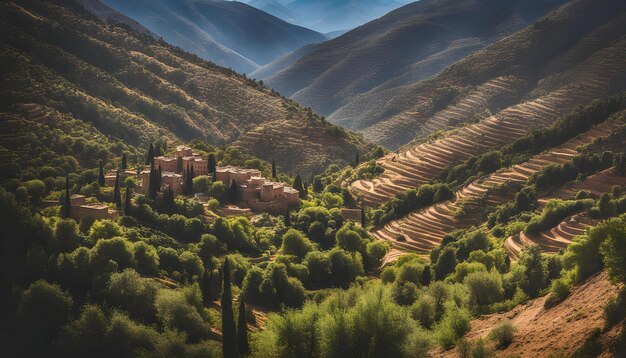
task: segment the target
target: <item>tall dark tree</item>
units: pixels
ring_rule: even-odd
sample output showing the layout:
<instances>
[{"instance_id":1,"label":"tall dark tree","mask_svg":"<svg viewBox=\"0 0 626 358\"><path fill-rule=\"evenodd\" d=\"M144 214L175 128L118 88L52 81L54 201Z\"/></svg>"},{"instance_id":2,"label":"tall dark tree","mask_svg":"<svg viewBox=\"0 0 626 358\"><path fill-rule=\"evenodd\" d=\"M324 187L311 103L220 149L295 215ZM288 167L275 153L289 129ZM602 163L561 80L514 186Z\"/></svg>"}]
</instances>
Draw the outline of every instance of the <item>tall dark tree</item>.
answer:
<instances>
[{"instance_id":1,"label":"tall dark tree","mask_svg":"<svg viewBox=\"0 0 626 358\"><path fill-rule=\"evenodd\" d=\"M360 155L359 151L357 151L355 156L354 167L357 167L360 163Z\"/></svg>"},{"instance_id":2,"label":"tall dark tree","mask_svg":"<svg viewBox=\"0 0 626 358\"><path fill-rule=\"evenodd\" d=\"M420 284L423 286L427 286L430 284L432 277L431 269L430 265L426 265L422 271L420 279Z\"/></svg>"},{"instance_id":3,"label":"tall dark tree","mask_svg":"<svg viewBox=\"0 0 626 358\"><path fill-rule=\"evenodd\" d=\"M360 210L360 215L361 227L364 228L366 227L366 219L365 210L362 206Z\"/></svg>"},{"instance_id":4,"label":"tall dark tree","mask_svg":"<svg viewBox=\"0 0 626 358\"><path fill-rule=\"evenodd\" d=\"M182 173L183 171L183 161L182 157L178 157L177 160L177 173Z\"/></svg>"},{"instance_id":5,"label":"tall dark tree","mask_svg":"<svg viewBox=\"0 0 626 358\"><path fill-rule=\"evenodd\" d=\"M276 167L274 158L272 158L272 179L276 180L275 179L277 178Z\"/></svg>"},{"instance_id":6,"label":"tall dark tree","mask_svg":"<svg viewBox=\"0 0 626 358\"><path fill-rule=\"evenodd\" d=\"M223 291L221 299L222 322L223 348L223 356L226 358L234 358L237 356L236 345L236 331L232 302L231 280L230 275L229 260L225 259L223 266Z\"/></svg>"},{"instance_id":7,"label":"tall dark tree","mask_svg":"<svg viewBox=\"0 0 626 358\"><path fill-rule=\"evenodd\" d=\"M185 172L183 184L183 188L185 195L192 195L193 193L193 180L191 172L191 169L188 167Z\"/></svg>"},{"instance_id":8,"label":"tall dark tree","mask_svg":"<svg viewBox=\"0 0 626 358\"><path fill-rule=\"evenodd\" d=\"M160 189L162 185L162 169L160 165L158 166L157 177L157 191L160 190Z\"/></svg>"},{"instance_id":9,"label":"tall dark tree","mask_svg":"<svg viewBox=\"0 0 626 358\"><path fill-rule=\"evenodd\" d=\"M122 207L121 198L120 181L119 170L118 172L117 170L116 175L114 190L114 194L113 201L118 209Z\"/></svg>"},{"instance_id":10,"label":"tall dark tree","mask_svg":"<svg viewBox=\"0 0 626 358\"><path fill-rule=\"evenodd\" d=\"M244 356L249 352L248 341L247 323L246 314L246 308L243 295L240 295L239 300L240 305L239 306L238 322L237 333L237 349L239 356Z\"/></svg>"},{"instance_id":11,"label":"tall dark tree","mask_svg":"<svg viewBox=\"0 0 626 358\"><path fill-rule=\"evenodd\" d=\"M154 147L152 143L150 143L150 144L146 159L146 165L153 165L154 163L154 158L155 154Z\"/></svg>"},{"instance_id":12,"label":"tall dark tree","mask_svg":"<svg viewBox=\"0 0 626 358\"><path fill-rule=\"evenodd\" d=\"M121 170L126 170L127 168L127 158L125 153L123 153L121 163Z\"/></svg>"},{"instance_id":13,"label":"tall dark tree","mask_svg":"<svg viewBox=\"0 0 626 358\"><path fill-rule=\"evenodd\" d=\"M105 185L105 181L103 163L101 159L99 165L99 169L98 184L101 186L99 187L104 187Z\"/></svg>"},{"instance_id":14,"label":"tall dark tree","mask_svg":"<svg viewBox=\"0 0 626 358\"><path fill-rule=\"evenodd\" d=\"M200 288L202 292L203 300L204 304L206 305L210 304L213 296L212 291L212 282L213 270L209 269L204 271L200 281Z\"/></svg>"},{"instance_id":15,"label":"tall dark tree","mask_svg":"<svg viewBox=\"0 0 626 358\"><path fill-rule=\"evenodd\" d=\"M217 168L216 164L216 160L214 154L209 154L208 161L208 170L211 175L212 175L214 179L216 175L216 168Z\"/></svg>"},{"instance_id":16,"label":"tall dark tree","mask_svg":"<svg viewBox=\"0 0 626 358\"><path fill-rule=\"evenodd\" d=\"M190 175L191 181L195 176L194 169L193 165L191 166L190 167Z\"/></svg>"},{"instance_id":17,"label":"tall dark tree","mask_svg":"<svg viewBox=\"0 0 626 358\"><path fill-rule=\"evenodd\" d=\"M299 191L299 195L301 199L302 198L306 197L306 193L300 175L297 175L294 180L293 184L293 188Z\"/></svg>"},{"instance_id":18,"label":"tall dark tree","mask_svg":"<svg viewBox=\"0 0 626 358\"><path fill-rule=\"evenodd\" d=\"M290 227L291 225L290 214L289 210L287 210L284 217L284 223L286 227Z\"/></svg>"},{"instance_id":19,"label":"tall dark tree","mask_svg":"<svg viewBox=\"0 0 626 358\"><path fill-rule=\"evenodd\" d=\"M229 188L228 194L228 198L230 203L235 204L237 203L238 195L238 190L236 182L233 179Z\"/></svg>"},{"instance_id":20,"label":"tall dark tree","mask_svg":"<svg viewBox=\"0 0 626 358\"><path fill-rule=\"evenodd\" d=\"M127 186L126 189L125 194L124 213L126 215L130 215L132 208L132 201L131 203L132 195L131 197L130 187Z\"/></svg>"},{"instance_id":21,"label":"tall dark tree","mask_svg":"<svg viewBox=\"0 0 626 358\"><path fill-rule=\"evenodd\" d=\"M64 201L62 211L61 215L65 218L69 218L70 217L71 209L71 199L69 189L69 179L70 178L66 177L66 184Z\"/></svg>"},{"instance_id":22,"label":"tall dark tree","mask_svg":"<svg viewBox=\"0 0 626 358\"><path fill-rule=\"evenodd\" d=\"M174 200L175 196L173 191L170 186L163 194L163 196L162 203L163 211L168 214L172 214L174 211L175 206L175 202Z\"/></svg>"}]
</instances>

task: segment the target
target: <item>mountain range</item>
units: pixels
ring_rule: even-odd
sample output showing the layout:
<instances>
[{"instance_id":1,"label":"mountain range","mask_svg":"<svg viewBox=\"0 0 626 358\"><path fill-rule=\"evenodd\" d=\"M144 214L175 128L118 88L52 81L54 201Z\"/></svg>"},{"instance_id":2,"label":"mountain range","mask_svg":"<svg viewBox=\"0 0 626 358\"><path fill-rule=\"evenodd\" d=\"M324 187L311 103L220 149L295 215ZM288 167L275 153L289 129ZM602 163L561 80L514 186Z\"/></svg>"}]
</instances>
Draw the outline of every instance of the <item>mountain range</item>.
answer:
<instances>
[{"instance_id":1,"label":"mountain range","mask_svg":"<svg viewBox=\"0 0 626 358\"><path fill-rule=\"evenodd\" d=\"M339 32L352 29L381 16L409 2L405 0L291 0L249 0L248 4L294 24L306 27L333 37Z\"/></svg>"},{"instance_id":2,"label":"mountain range","mask_svg":"<svg viewBox=\"0 0 626 358\"><path fill-rule=\"evenodd\" d=\"M528 26L563 2L559 0L506 1L482 0L455 1L451 0L423 0L403 7L334 39L318 45L306 47L299 58L280 59L258 70L252 76L263 80L281 93L328 116L330 121L361 131L383 119L394 108L385 107L382 101L390 100L407 85L429 79L447 67L463 58ZM378 110L384 113L374 117L371 112Z\"/></svg>"},{"instance_id":3,"label":"mountain range","mask_svg":"<svg viewBox=\"0 0 626 358\"><path fill-rule=\"evenodd\" d=\"M90 138L103 138L108 151L118 152L124 148L146 148L150 142L161 141L173 143L195 139L216 145L231 144L251 132L264 146L259 146L250 141L237 143L262 159L271 160L275 157L282 171L306 174L321 170L331 163L352 162L357 151L364 153L373 148L361 138L328 123L292 101L280 97L272 90L231 70L220 67L145 34L139 33L116 21L104 21L86 10L79 2L64 0L55 2L23 1L1 3L0 26L4 34L0 42L2 88L0 92L3 113L22 117L27 122L40 123L41 118L64 118L82 133L67 133L77 138L88 132ZM289 145L296 141L310 141L311 145L296 151ZM265 131L266 127L277 127L284 131L279 136ZM24 107L30 110L38 115L24 114ZM64 154L65 148L51 146ZM37 143L39 138L33 137L31 143Z\"/></svg>"},{"instance_id":4,"label":"mountain range","mask_svg":"<svg viewBox=\"0 0 626 358\"><path fill-rule=\"evenodd\" d=\"M224 67L229 67L241 73L250 73L260 66L310 43L316 43L326 40L325 36L309 29L294 25L246 4L234 1L208 0L103 0L105 4L136 21L168 42L185 50Z\"/></svg>"}]
</instances>

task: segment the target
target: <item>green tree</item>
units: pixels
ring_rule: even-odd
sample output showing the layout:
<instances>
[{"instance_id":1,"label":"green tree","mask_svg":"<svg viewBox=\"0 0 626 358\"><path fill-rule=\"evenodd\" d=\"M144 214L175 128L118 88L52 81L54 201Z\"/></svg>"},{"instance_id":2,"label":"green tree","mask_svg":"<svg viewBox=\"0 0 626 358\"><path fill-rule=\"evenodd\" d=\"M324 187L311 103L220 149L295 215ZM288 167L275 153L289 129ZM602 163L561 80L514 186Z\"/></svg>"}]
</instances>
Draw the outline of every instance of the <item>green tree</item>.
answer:
<instances>
[{"instance_id":1,"label":"green tree","mask_svg":"<svg viewBox=\"0 0 626 358\"><path fill-rule=\"evenodd\" d=\"M154 147L152 143L150 143L147 155L145 164L153 166L154 164L154 158L155 154L154 151Z\"/></svg>"},{"instance_id":2,"label":"green tree","mask_svg":"<svg viewBox=\"0 0 626 358\"><path fill-rule=\"evenodd\" d=\"M99 167L98 184L101 186L99 187L104 187L105 185L105 181L103 164L102 160L100 160Z\"/></svg>"},{"instance_id":3,"label":"green tree","mask_svg":"<svg viewBox=\"0 0 626 358\"><path fill-rule=\"evenodd\" d=\"M430 265L426 265L428 266L425 266L421 273L420 282L421 285L423 286L427 286L430 284L432 277L431 269Z\"/></svg>"},{"instance_id":4,"label":"green tree","mask_svg":"<svg viewBox=\"0 0 626 358\"><path fill-rule=\"evenodd\" d=\"M289 210L287 210L284 217L284 221L285 227L290 227L291 225L291 221L290 214Z\"/></svg>"},{"instance_id":5,"label":"green tree","mask_svg":"<svg viewBox=\"0 0 626 358\"><path fill-rule=\"evenodd\" d=\"M228 194L229 202L233 204L236 204L238 200L238 188L236 182L233 180L230 185Z\"/></svg>"},{"instance_id":6,"label":"green tree","mask_svg":"<svg viewBox=\"0 0 626 358\"><path fill-rule=\"evenodd\" d=\"M540 247L536 245L533 245L524 247L520 255L520 262L525 268L525 272L526 280L524 290L532 299L539 295L539 291L545 287L547 283L547 276L548 274L545 262L542 260Z\"/></svg>"},{"instance_id":7,"label":"green tree","mask_svg":"<svg viewBox=\"0 0 626 358\"><path fill-rule=\"evenodd\" d=\"M221 301L222 321L222 332L223 336L222 340L223 354L224 358L234 358L237 356L236 345L236 332L232 302L231 280L229 262L228 258L226 258L223 265L223 285Z\"/></svg>"},{"instance_id":8,"label":"green tree","mask_svg":"<svg viewBox=\"0 0 626 358\"><path fill-rule=\"evenodd\" d=\"M281 252L285 255L294 255L303 258L307 255L306 254L314 249L314 245L302 232L295 229L289 229L283 236L283 243L281 248Z\"/></svg>"},{"instance_id":9,"label":"green tree","mask_svg":"<svg viewBox=\"0 0 626 358\"><path fill-rule=\"evenodd\" d=\"M450 246L446 246L442 251L439 256L435 265L435 275L438 280L443 280L446 276L454 271L457 264L456 254L456 250Z\"/></svg>"},{"instance_id":10,"label":"green tree","mask_svg":"<svg viewBox=\"0 0 626 358\"><path fill-rule=\"evenodd\" d=\"M126 153L124 153L122 154L121 165L121 170L126 170L127 168L127 160Z\"/></svg>"},{"instance_id":11,"label":"green tree","mask_svg":"<svg viewBox=\"0 0 626 358\"><path fill-rule=\"evenodd\" d=\"M354 167L357 167L360 163L360 154L358 150L355 155Z\"/></svg>"},{"instance_id":12,"label":"green tree","mask_svg":"<svg viewBox=\"0 0 626 358\"><path fill-rule=\"evenodd\" d=\"M249 351L246 312L246 307L244 302L244 298L241 294L239 300L240 302L238 319L237 342L237 351L240 356L245 356Z\"/></svg>"},{"instance_id":13,"label":"green tree","mask_svg":"<svg viewBox=\"0 0 626 358\"><path fill-rule=\"evenodd\" d=\"M58 285L49 283L43 280L38 280L29 286L22 294L18 308L18 314L20 321L20 327L28 337L28 344L23 348L27 351L24 356L48 356L51 351L52 345L61 327L69 322L73 301L71 295L61 289Z\"/></svg>"},{"instance_id":14,"label":"green tree","mask_svg":"<svg viewBox=\"0 0 626 358\"><path fill-rule=\"evenodd\" d=\"M213 181L215 181L216 175L216 167L217 169L216 160L214 154L210 154L208 158L208 172L212 175Z\"/></svg>"},{"instance_id":15,"label":"green tree","mask_svg":"<svg viewBox=\"0 0 626 358\"><path fill-rule=\"evenodd\" d=\"M71 213L71 200L69 188L69 179L70 178L66 177L65 191L64 202L62 210L62 217L67 218L69 218Z\"/></svg>"},{"instance_id":16,"label":"green tree","mask_svg":"<svg viewBox=\"0 0 626 358\"><path fill-rule=\"evenodd\" d=\"M127 186L125 191L125 195L124 214L126 215L130 215L132 210L132 196L130 191L130 187Z\"/></svg>"},{"instance_id":17,"label":"green tree","mask_svg":"<svg viewBox=\"0 0 626 358\"><path fill-rule=\"evenodd\" d=\"M362 228L366 228L366 219L365 210L362 206L360 209L360 220L361 226Z\"/></svg>"},{"instance_id":18,"label":"green tree","mask_svg":"<svg viewBox=\"0 0 626 358\"><path fill-rule=\"evenodd\" d=\"M300 175L296 175L296 176L293 183L293 188L299 191L299 197L302 198L306 197L306 193L304 189L303 183L301 178Z\"/></svg>"},{"instance_id":19,"label":"green tree","mask_svg":"<svg viewBox=\"0 0 626 358\"><path fill-rule=\"evenodd\" d=\"M605 266L611 279L617 282L626 282L626 215L622 215L620 218L616 218L609 220L603 224L608 235L604 241L600 246L600 251Z\"/></svg>"},{"instance_id":20,"label":"green tree","mask_svg":"<svg viewBox=\"0 0 626 358\"><path fill-rule=\"evenodd\" d=\"M275 161L273 157L272 159L272 179L275 180L276 180L277 176L276 169Z\"/></svg>"},{"instance_id":21,"label":"green tree","mask_svg":"<svg viewBox=\"0 0 626 358\"><path fill-rule=\"evenodd\" d=\"M119 171L116 171L116 176L114 188L114 196L113 201L118 209L120 209L122 205L121 201L121 197L120 180Z\"/></svg>"}]
</instances>

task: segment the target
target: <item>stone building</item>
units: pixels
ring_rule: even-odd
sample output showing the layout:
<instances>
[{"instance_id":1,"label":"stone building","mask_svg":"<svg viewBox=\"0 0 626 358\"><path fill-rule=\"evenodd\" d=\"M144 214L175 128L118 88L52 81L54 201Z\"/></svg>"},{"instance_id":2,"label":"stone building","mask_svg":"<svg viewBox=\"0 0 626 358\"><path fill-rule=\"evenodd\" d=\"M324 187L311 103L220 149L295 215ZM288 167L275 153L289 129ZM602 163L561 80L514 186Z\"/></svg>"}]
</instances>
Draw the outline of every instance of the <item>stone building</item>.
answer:
<instances>
[{"instance_id":1,"label":"stone building","mask_svg":"<svg viewBox=\"0 0 626 358\"><path fill-rule=\"evenodd\" d=\"M218 167L216 170L216 179L224 183L228 187L234 182L238 189L238 199L240 207L247 207L254 211L263 212L268 212L282 214L290 207L296 206L300 204L299 192L285 183L272 182L261 176L261 171L254 169L247 169L230 166L225 167Z\"/></svg>"},{"instance_id":2,"label":"stone building","mask_svg":"<svg viewBox=\"0 0 626 358\"><path fill-rule=\"evenodd\" d=\"M170 172L179 174L183 174L188 168L193 170L194 177L201 175L208 175L208 160L193 152L192 148L185 146L178 146L174 156L162 156L153 158L155 167L160 166L163 172Z\"/></svg>"},{"instance_id":3,"label":"stone building","mask_svg":"<svg viewBox=\"0 0 626 358\"><path fill-rule=\"evenodd\" d=\"M162 170L161 183L162 185L161 190L167 189L168 187L171 188L175 195L182 195L183 191L183 179L182 175L172 172ZM140 192L143 194L148 194L149 185L150 179L150 171L149 167L143 170L140 174L141 178L141 185Z\"/></svg>"},{"instance_id":4,"label":"stone building","mask_svg":"<svg viewBox=\"0 0 626 358\"><path fill-rule=\"evenodd\" d=\"M70 217L78 221L85 217L91 217L95 219L108 219L115 220L117 217L117 211L109 208L108 205L100 203L86 203L86 196L75 194L70 197L71 208L70 213Z\"/></svg>"}]
</instances>

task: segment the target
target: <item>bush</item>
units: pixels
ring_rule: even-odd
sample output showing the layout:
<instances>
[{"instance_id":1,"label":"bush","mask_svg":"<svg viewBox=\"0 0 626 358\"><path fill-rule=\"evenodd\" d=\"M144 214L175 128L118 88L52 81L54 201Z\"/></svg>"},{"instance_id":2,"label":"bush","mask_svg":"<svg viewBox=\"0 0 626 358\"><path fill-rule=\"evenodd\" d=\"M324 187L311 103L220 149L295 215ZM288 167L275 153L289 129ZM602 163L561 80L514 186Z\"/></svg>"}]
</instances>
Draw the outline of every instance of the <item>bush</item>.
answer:
<instances>
[{"instance_id":1,"label":"bush","mask_svg":"<svg viewBox=\"0 0 626 358\"><path fill-rule=\"evenodd\" d=\"M626 317L626 289L622 288L619 292L617 296L609 301L604 308L604 312L605 324L607 329L612 327Z\"/></svg>"},{"instance_id":2,"label":"bush","mask_svg":"<svg viewBox=\"0 0 626 358\"><path fill-rule=\"evenodd\" d=\"M418 287L413 283L409 281L396 281L392 288L392 295L396 303L402 306L410 306L416 301L418 292Z\"/></svg>"},{"instance_id":3,"label":"bush","mask_svg":"<svg viewBox=\"0 0 626 358\"><path fill-rule=\"evenodd\" d=\"M479 306L486 306L502 299L504 292L502 284L502 279L499 273L495 270L490 272L475 272L471 273L465 278L464 283L468 286L470 293L470 298L472 302Z\"/></svg>"},{"instance_id":4,"label":"bush","mask_svg":"<svg viewBox=\"0 0 626 358\"><path fill-rule=\"evenodd\" d=\"M568 281L564 278L560 278L552 281L551 288L551 293L545 302L544 307L546 308L550 308L561 302L569 295L570 291L570 285Z\"/></svg>"},{"instance_id":5,"label":"bush","mask_svg":"<svg viewBox=\"0 0 626 358\"><path fill-rule=\"evenodd\" d=\"M303 258L307 255L306 254L314 249L313 243L301 232L295 229L289 229L283 236L283 243L281 248L281 252L285 255L294 255Z\"/></svg>"},{"instance_id":6,"label":"bush","mask_svg":"<svg viewBox=\"0 0 626 358\"><path fill-rule=\"evenodd\" d=\"M447 308L441 321L435 325L435 337L442 348L448 349L454 345L457 339L469 331L470 327L471 316L468 311L452 306Z\"/></svg>"},{"instance_id":7,"label":"bush","mask_svg":"<svg viewBox=\"0 0 626 358\"><path fill-rule=\"evenodd\" d=\"M497 348L501 349L505 348L513 342L516 329L515 328L510 321L506 321L500 322L497 326L493 328L489 335L490 339L495 342Z\"/></svg>"},{"instance_id":8,"label":"bush","mask_svg":"<svg viewBox=\"0 0 626 358\"><path fill-rule=\"evenodd\" d=\"M210 332L209 327L195 307L189 303L183 291L165 289L158 291L155 301L155 305L157 316L160 322L166 327L179 330L186 333L190 342L198 342L209 337Z\"/></svg>"}]
</instances>

